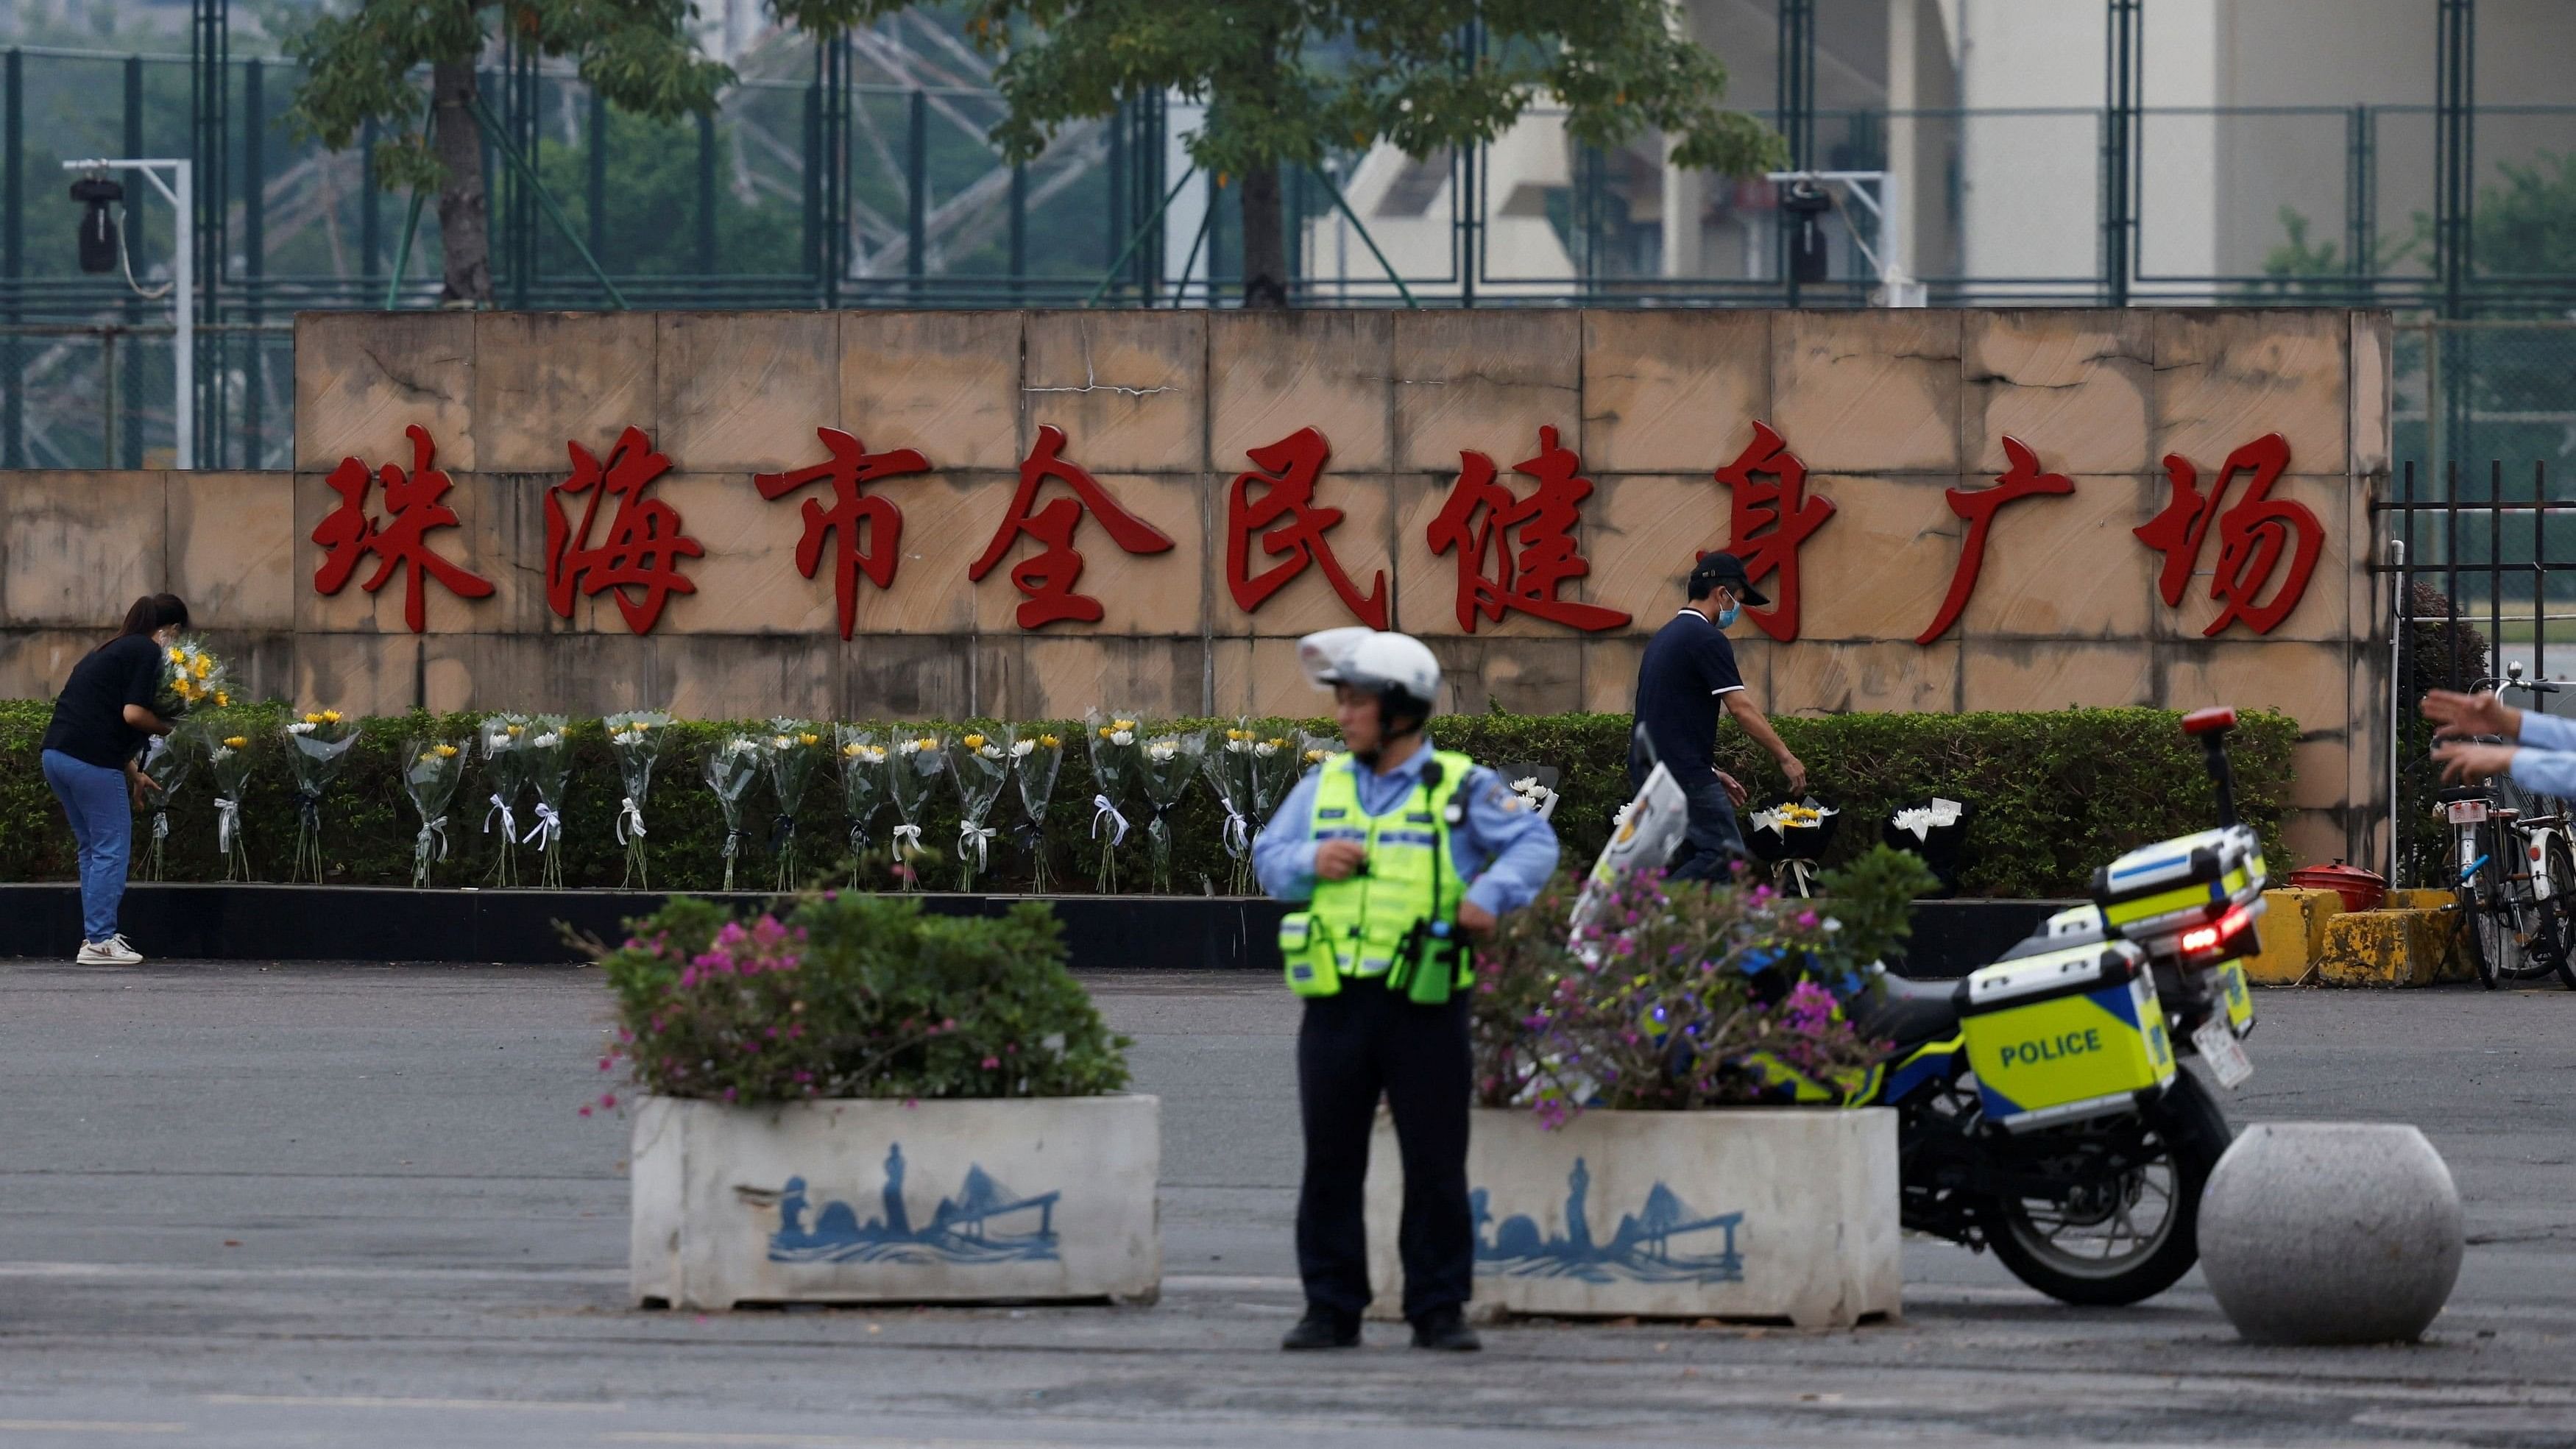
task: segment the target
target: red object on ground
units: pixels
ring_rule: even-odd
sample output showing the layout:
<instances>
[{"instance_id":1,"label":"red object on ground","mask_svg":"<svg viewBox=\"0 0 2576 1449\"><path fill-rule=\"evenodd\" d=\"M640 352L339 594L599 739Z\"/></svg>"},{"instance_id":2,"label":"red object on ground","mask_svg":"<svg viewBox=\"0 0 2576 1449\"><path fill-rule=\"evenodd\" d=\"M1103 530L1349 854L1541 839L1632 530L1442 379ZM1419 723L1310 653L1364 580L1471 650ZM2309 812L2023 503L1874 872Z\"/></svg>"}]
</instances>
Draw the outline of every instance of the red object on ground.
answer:
<instances>
[{"instance_id":1,"label":"red object on ground","mask_svg":"<svg viewBox=\"0 0 2576 1449\"><path fill-rule=\"evenodd\" d=\"M2377 909L2384 903L2387 888L2385 880L2374 872L2338 862L2332 865L2306 867L2289 873L2285 883L2296 888L2334 890L2342 897L2344 910L2356 912Z\"/></svg>"},{"instance_id":2,"label":"red object on ground","mask_svg":"<svg viewBox=\"0 0 2576 1449\"><path fill-rule=\"evenodd\" d=\"M2187 713L2182 722L2182 729L2187 735L2196 736L2215 730L2231 729L2238 723L2235 709L2227 706L2214 706Z\"/></svg>"}]
</instances>

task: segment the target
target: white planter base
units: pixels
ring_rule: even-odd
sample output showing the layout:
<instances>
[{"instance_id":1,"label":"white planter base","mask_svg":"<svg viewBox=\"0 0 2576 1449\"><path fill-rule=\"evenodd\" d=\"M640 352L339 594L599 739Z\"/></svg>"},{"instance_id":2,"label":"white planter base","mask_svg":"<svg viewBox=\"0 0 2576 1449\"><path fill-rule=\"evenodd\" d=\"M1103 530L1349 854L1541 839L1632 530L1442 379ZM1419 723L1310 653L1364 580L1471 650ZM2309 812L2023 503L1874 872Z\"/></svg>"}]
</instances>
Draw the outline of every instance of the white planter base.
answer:
<instances>
[{"instance_id":1,"label":"white planter base","mask_svg":"<svg viewBox=\"0 0 2576 1449\"><path fill-rule=\"evenodd\" d=\"M1472 1116L1468 1174L1477 1205L1476 1300L1480 1310L1535 1315L1786 1319L1801 1327L1848 1326L1873 1315L1893 1319L1902 1311L1897 1126L1894 1111L1744 1108L1682 1113L1592 1111L1551 1133L1523 1110L1478 1109ZM1381 1113L1371 1151L1367 1216L1374 1317L1397 1316L1403 1291L1396 1242L1401 1196L1400 1158L1390 1119Z\"/></svg>"},{"instance_id":2,"label":"white planter base","mask_svg":"<svg viewBox=\"0 0 2576 1449\"><path fill-rule=\"evenodd\" d=\"M875 1302L1085 1300L1152 1302L1159 1293L1159 1102L1149 1095L1080 1098L902 1102L853 1099L750 1108L659 1097L643 1099L633 1129L631 1275L636 1302L722 1310L745 1302Z\"/></svg>"}]
</instances>

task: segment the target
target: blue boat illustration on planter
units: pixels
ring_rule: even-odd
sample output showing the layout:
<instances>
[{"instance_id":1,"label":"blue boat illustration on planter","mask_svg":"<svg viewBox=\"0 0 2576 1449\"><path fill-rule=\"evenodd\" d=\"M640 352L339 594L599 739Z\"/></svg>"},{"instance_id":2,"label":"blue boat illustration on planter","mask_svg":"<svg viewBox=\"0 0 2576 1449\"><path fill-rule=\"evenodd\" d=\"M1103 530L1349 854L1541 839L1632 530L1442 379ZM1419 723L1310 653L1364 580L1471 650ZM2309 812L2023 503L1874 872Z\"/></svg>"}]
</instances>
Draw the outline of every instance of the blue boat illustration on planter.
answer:
<instances>
[{"instance_id":1,"label":"blue boat illustration on planter","mask_svg":"<svg viewBox=\"0 0 2576 1449\"><path fill-rule=\"evenodd\" d=\"M1517 1214L1503 1220L1488 1239L1487 1227L1495 1221L1486 1188L1470 1194L1479 1271L1519 1277L1572 1277L1597 1284L1611 1281L1721 1283L1742 1281L1742 1261L1735 1239L1743 1212L1698 1215L1659 1179L1651 1188L1639 1213L1621 1215L1616 1230L1605 1243L1594 1239L1586 1206L1591 1174L1579 1156L1569 1174L1564 1234L1549 1236L1529 1216ZM1676 1240L1711 1233L1723 1234L1697 1251L1676 1246Z\"/></svg>"},{"instance_id":2,"label":"blue boat illustration on planter","mask_svg":"<svg viewBox=\"0 0 2576 1449\"><path fill-rule=\"evenodd\" d=\"M889 1145L880 1211L864 1220L848 1202L812 1203L803 1177L790 1177L777 1201L781 1225L771 1239L768 1258L775 1263L832 1263L975 1264L1056 1260L1059 1254L1052 1218L1060 1190L1023 1197L972 1163L957 1196L941 1198L927 1223L914 1224L902 1193L908 1165L899 1143Z\"/></svg>"}]
</instances>

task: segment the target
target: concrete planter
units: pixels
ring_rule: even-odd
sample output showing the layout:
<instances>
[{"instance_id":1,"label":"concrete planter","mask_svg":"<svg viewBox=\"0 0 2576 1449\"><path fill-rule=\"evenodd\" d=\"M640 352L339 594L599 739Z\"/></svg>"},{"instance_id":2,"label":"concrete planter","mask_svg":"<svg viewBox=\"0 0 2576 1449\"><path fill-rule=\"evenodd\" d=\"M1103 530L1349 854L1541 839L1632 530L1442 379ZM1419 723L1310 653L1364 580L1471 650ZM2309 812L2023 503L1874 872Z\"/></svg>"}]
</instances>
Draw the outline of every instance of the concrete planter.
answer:
<instances>
[{"instance_id":1,"label":"concrete planter","mask_svg":"<svg viewBox=\"0 0 2576 1449\"><path fill-rule=\"evenodd\" d=\"M1152 1096L925 1101L843 1100L749 1108L670 1098L644 1098L633 1131L631 1277L636 1301L721 1310L746 1302L888 1302L1105 1299L1149 1303L1159 1294L1159 1102Z\"/></svg>"},{"instance_id":2,"label":"concrete planter","mask_svg":"<svg viewBox=\"0 0 2576 1449\"><path fill-rule=\"evenodd\" d=\"M1847 1326L1871 1315L1898 1316L1901 1290L1897 1126L1894 1111L1746 1108L1693 1112L1589 1111L1558 1131L1547 1131L1525 1110L1478 1109L1474 1114L1468 1165L1477 1213L1477 1303L1511 1313L1580 1316L1785 1318L1802 1327ZM1390 1120L1381 1115L1372 1149L1367 1203L1374 1314L1393 1314L1402 1296L1396 1240L1401 1194L1400 1159Z\"/></svg>"}]
</instances>

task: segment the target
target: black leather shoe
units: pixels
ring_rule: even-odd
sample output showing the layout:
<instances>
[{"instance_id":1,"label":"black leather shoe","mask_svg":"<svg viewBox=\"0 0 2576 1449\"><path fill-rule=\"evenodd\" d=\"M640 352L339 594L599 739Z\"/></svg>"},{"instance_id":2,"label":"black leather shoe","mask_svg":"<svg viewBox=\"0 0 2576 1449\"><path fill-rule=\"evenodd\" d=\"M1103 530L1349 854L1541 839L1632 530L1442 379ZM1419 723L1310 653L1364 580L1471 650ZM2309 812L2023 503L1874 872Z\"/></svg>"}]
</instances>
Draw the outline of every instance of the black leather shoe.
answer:
<instances>
[{"instance_id":1,"label":"black leather shoe","mask_svg":"<svg viewBox=\"0 0 2576 1449\"><path fill-rule=\"evenodd\" d=\"M1413 1346L1417 1348L1456 1352L1475 1352L1481 1350L1481 1339L1464 1321L1461 1310L1453 1306L1432 1310L1414 1322Z\"/></svg>"},{"instance_id":2,"label":"black leather shoe","mask_svg":"<svg viewBox=\"0 0 2576 1449\"><path fill-rule=\"evenodd\" d=\"M1361 1341L1361 1326L1358 1318L1326 1307L1310 1305L1304 1316L1282 1340L1282 1350L1298 1351L1356 1347Z\"/></svg>"}]
</instances>

